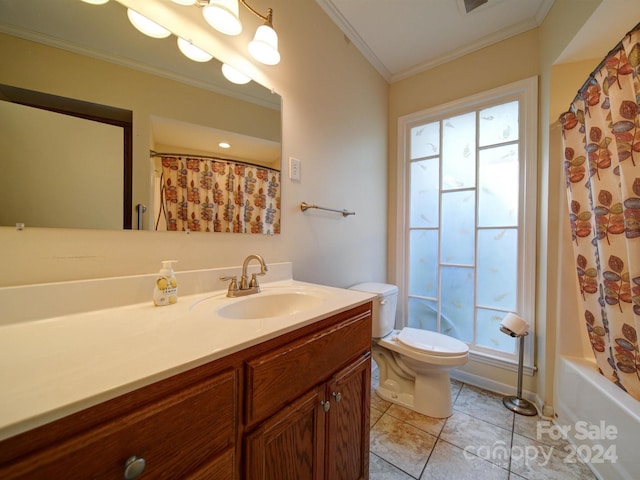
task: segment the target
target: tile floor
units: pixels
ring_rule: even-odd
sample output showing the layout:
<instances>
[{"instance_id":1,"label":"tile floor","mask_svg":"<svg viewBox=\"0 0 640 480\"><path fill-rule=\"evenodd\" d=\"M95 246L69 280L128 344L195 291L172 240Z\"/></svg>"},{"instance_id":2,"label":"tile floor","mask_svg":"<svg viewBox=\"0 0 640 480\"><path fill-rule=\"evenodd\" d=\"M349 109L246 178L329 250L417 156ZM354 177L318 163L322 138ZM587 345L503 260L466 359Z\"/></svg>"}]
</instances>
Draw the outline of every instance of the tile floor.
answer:
<instances>
[{"instance_id":1,"label":"tile floor","mask_svg":"<svg viewBox=\"0 0 640 480\"><path fill-rule=\"evenodd\" d=\"M515 414L504 407L500 395L452 380L451 385L454 413L447 419L434 419L383 400L374 393L379 379L377 368L372 375L370 451L370 480L486 480L569 480L573 479L592 480L597 479L586 465L569 455L568 444L565 440L554 440L542 430L538 436L538 422L544 419Z\"/></svg>"}]
</instances>

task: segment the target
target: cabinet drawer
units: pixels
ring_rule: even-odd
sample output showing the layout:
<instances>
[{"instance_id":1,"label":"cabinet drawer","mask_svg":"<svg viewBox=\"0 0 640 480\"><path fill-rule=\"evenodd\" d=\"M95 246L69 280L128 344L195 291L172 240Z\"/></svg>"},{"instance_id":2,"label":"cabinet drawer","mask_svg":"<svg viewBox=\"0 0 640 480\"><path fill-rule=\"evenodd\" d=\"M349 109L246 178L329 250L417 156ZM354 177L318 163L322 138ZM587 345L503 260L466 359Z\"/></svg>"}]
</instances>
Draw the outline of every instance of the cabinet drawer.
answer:
<instances>
[{"instance_id":1,"label":"cabinet drawer","mask_svg":"<svg viewBox=\"0 0 640 480\"><path fill-rule=\"evenodd\" d=\"M335 371L363 352L369 350L371 345L371 311L367 310L330 327L292 342L267 354L248 361L246 366L247 404L247 424L251 425L269 416L301 394L326 379Z\"/></svg>"},{"instance_id":2,"label":"cabinet drawer","mask_svg":"<svg viewBox=\"0 0 640 480\"><path fill-rule=\"evenodd\" d=\"M234 445L236 436L237 400L237 370L231 370L191 386L74 437L28 456L13 464L0 469L0 478L52 479L123 478L124 466L127 459L133 456L144 458L147 465L141 478L184 478L223 451Z\"/></svg>"}]
</instances>

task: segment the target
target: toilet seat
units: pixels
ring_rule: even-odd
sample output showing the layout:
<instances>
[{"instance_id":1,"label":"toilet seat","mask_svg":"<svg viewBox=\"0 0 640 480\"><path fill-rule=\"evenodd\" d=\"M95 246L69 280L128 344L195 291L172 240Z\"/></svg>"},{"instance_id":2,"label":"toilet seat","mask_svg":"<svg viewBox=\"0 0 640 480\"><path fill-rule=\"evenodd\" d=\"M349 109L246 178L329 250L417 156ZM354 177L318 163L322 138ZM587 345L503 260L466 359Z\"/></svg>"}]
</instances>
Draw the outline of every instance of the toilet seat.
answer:
<instances>
[{"instance_id":1,"label":"toilet seat","mask_svg":"<svg viewBox=\"0 0 640 480\"><path fill-rule=\"evenodd\" d=\"M397 340L406 347L418 353L425 353L436 356L457 356L466 354L469 350L468 345L461 341L452 337L436 332L408 327L404 327L397 335Z\"/></svg>"}]
</instances>

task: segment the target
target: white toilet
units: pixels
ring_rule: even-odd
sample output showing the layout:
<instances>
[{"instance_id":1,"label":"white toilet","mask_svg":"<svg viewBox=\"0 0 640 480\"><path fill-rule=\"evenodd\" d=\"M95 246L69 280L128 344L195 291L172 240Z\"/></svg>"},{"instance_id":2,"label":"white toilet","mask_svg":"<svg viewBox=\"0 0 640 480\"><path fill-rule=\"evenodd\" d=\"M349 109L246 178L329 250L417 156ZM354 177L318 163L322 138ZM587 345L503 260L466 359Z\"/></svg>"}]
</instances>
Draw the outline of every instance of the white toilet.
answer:
<instances>
[{"instance_id":1,"label":"white toilet","mask_svg":"<svg viewBox=\"0 0 640 480\"><path fill-rule=\"evenodd\" d=\"M373 357L379 367L380 381L376 392L381 398L434 418L446 418L452 414L452 404L449 377L449 369L464 365L468 360L468 345L461 341L446 335L435 332L406 327L401 330L394 330L398 290L397 286L379 283L364 283L353 285L352 289L378 294L378 301L373 301Z\"/></svg>"}]
</instances>

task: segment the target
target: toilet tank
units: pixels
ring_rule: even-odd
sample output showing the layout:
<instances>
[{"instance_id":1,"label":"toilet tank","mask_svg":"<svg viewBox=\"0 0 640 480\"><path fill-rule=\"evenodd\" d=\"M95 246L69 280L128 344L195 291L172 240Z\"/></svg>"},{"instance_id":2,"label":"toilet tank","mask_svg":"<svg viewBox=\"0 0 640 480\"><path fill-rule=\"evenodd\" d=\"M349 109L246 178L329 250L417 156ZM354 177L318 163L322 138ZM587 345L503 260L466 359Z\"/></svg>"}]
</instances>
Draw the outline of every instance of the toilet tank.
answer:
<instances>
[{"instance_id":1,"label":"toilet tank","mask_svg":"<svg viewBox=\"0 0 640 480\"><path fill-rule=\"evenodd\" d=\"M386 336L395 326L396 308L397 304L398 286L388 284L371 282L358 284L349 288L378 295L378 299L373 301L372 324L372 338L380 338Z\"/></svg>"}]
</instances>

